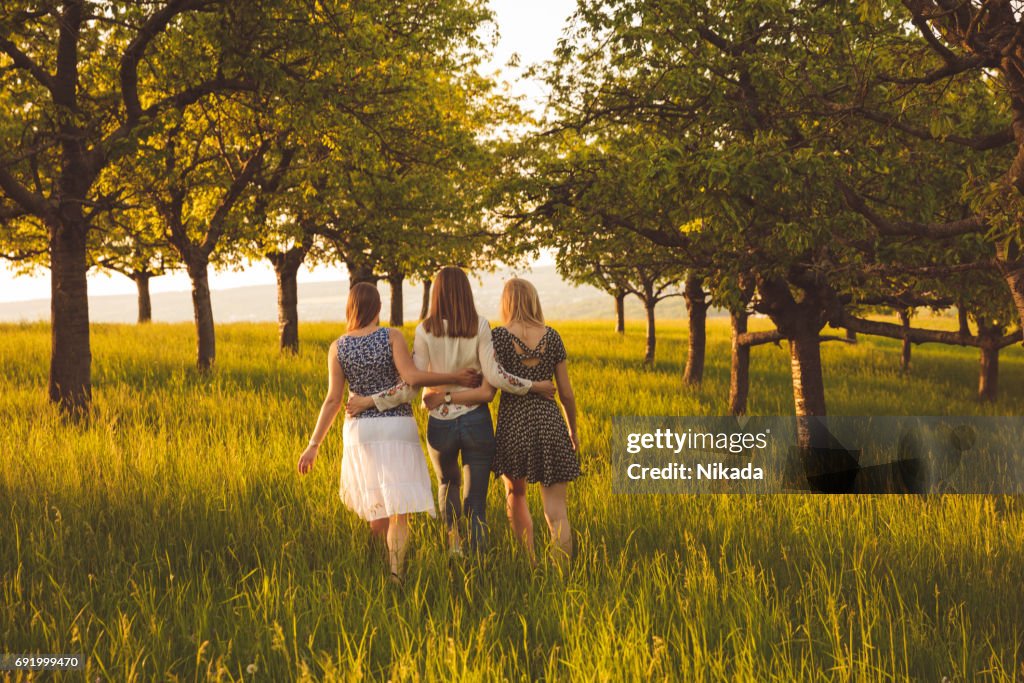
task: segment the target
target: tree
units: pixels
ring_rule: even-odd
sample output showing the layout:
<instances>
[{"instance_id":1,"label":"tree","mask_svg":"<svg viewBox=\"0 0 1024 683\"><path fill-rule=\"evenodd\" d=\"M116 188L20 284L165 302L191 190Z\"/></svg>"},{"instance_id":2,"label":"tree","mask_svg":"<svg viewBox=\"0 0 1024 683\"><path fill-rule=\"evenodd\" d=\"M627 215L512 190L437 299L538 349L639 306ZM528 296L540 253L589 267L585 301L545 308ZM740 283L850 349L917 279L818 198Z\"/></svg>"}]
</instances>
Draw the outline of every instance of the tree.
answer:
<instances>
[{"instance_id":1,"label":"tree","mask_svg":"<svg viewBox=\"0 0 1024 683\"><path fill-rule=\"evenodd\" d=\"M110 173L112 166L139 167L141 147L177 129L182 136L198 135L192 111L197 105L222 107L243 93L274 115L286 110L295 126L330 139L333 128L318 112L360 123L367 137L381 136L380 121L402 122L383 100L401 98L408 83L445 73L446 64L477 64L478 27L490 14L473 0L447 0L422 7L374 0L358 3L263 0L242 5L221 0L171 0L153 7L151 3L69 0L43 4L18 2L0 12L0 112L0 149L9 150L0 161L0 220L6 228L45 227L53 285L51 398L70 411L84 409L90 401L90 355L86 274L90 248L102 248L92 228L103 214L120 208L123 186L133 178ZM233 159L235 176L219 198L229 199L260 162L257 144L248 159ZM175 241L195 265L210 257L214 240L186 238L176 229ZM195 282L197 311L205 308L202 267L186 264ZM211 334L202 333L200 365L212 360ZM209 314L199 313L199 329L210 329ZM212 131L227 142L237 130ZM228 229L213 222L209 237ZM231 148L221 161L240 152ZM270 126L269 139L280 129Z\"/></svg>"},{"instance_id":2,"label":"tree","mask_svg":"<svg viewBox=\"0 0 1024 683\"><path fill-rule=\"evenodd\" d=\"M690 218L676 196L668 197L661 193L654 175L664 140L633 127L614 134L595 133L584 136L556 121L548 123L555 128L524 143L519 151L522 160L517 181L506 184L507 214L530 226L534 246L556 249L559 274L572 281L596 286L616 298L618 332L624 329L623 301L628 293L637 296L644 305L647 322L647 343L644 363L654 363L656 344L655 306L669 296L687 296L678 286L692 265L703 258L695 248L684 257L654 245L642 232L656 232ZM700 302L690 300L691 321L703 328L706 305L702 295ZM703 352L703 341L690 346Z\"/></svg>"},{"instance_id":3,"label":"tree","mask_svg":"<svg viewBox=\"0 0 1024 683\"><path fill-rule=\"evenodd\" d=\"M753 308L770 316L791 347L795 406L799 416L825 414L825 398L819 348L821 331L836 300L835 286L824 278L821 264L835 259L826 246L832 233L852 222L838 208L835 192L816 187L807 180L834 172L830 138L813 135L805 90L827 90L836 74L825 68L809 80L802 61L847 18L839 11L764 2L666 3L619 0L581 2L572 39L563 42L549 76L566 128L604 131L619 129L632 136L638 127L665 141L646 172L631 176L647 194L658 194L688 210L689 219L632 228L691 262L694 251L712 252L719 277L752 276L758 288ZM698 320L706 302L694 278L689 285ZM693 357L691 380L698 377L699 357Z\"/></svg>"},{"instance_id":4,"label":"tree","mask_svg":"<svg viewBox=\"0 0 1024 683\"><path fill-rule=\"evenodd\" d=\"M637 296L644 306L646 321L646 343L644 363L650 365L654 364L657 344L655 306L666 298L683 295L677 288L682 275L676 262L672 260L664 260L650 242L632 233L610 231L591 231L585 241L574 236L560 245L556 258L558 272L564 278L572 282L592 285L616 295L620 292Z\"/></svg>"},{"instance_id":5,"label":"tree","mask_svg":"<svg viewBox=\"0 0 1024 683\"><path fill-rule=\"evenodd\" d=\"M586 138L657 137L665 142L641 172L626 175L637 192L661 196L689 209L689 219L641 225L620 214L622 225L673 251L705 273L713 299L738 286L744 276L755 284L750 307L771 317L776 332L751 334L743 331L746 308L740 296L732 305L737 350L772 339L786 339L790 348L796 415L817 417L827 413L820 350L825 325L836 325L855 308L871 300L893 300L892 283L877 271L923 261L921 268L957 269L953 248L924 249L907 239L909 230L879 230L844 210L850 205L849 178L867 176L886 189L885 198L930 186L912 174L921 166L920 146L896 138L907 133L898 123L887 129L835 101L862 91L862 74L899 58L901 21L891 14L870 22L854 4L826 8L798 3L720 1L689 3L636 0L594 0L580 3L572 32L560 45L556 60L546 70L558 116L556 128ZM945 177L911 208L922 224L951 212L949 188L961 187L971 168L986 164L980 157L946 158ZM965 96L981 102L971 114L973 123L984 120L992 108L978 83L948 86L946 97ZM916 98L906 105L911 115L935 110L935 105ZM601 210L618 211L619 197L604 197ZM710 256L710 263L693 263L693 252L700 250ZM806 445L813 435L801 427L801 442ZM576 191L562 201L579 202L581 192ZM938 110L943 117L951 110L948 102ZM694 300L703 299L693 286Z\"/></svg>"},{"instance_id":6,"label":"tree","mask_svg":"<svg viewBox=\"0 0 1024 683\"><path fill-rule=\"evenodd\" d=\"M144 324L152 321L152 305L150 293L150 281L175 269L180 262L171 251L161 244L159 235L153 233L151 223L134 211L109 212L103 219L107 224L102 256L90 255L96 267L103 271L118 273L132 280L137 288L138 324Z\"/></svg>"},{"instance_id":7,"label":"tree","mask_svg":"<svg viewBox=\"0 0 1024 683\"><path fill-rule=\"evenodd\" d=\"M707 313L710 303L704 290L702 276L691 272L686 278L683 294L688 312L688 349L687 360L684 371L684 384L697 386L702 383L706 352L706 321Z\"/></svg>"},{"instance_id":8,"label":"tree","mask_svg":"<svg viewBox=\"0 0 1024 683\"><path fill-rule=\"evenodd\" d=\"M262 165L254 177L255 195L252 217L257 226L251 244L254 258L266 258L274 268L277 287L277 301L279 332L279 350L283 353L297 354L299 349L298 320L298 297L297 276L299 270L314 246L315 238L315 217L309 214L302 199L302 189L297 183L293 186L288 173L299 151L297 146L284 139L284 147L278 150L277 163L271 168Z\"/></svg>"},{"instance_id":9,"label":"tree","mask_svg":"<svg viewBox=\"0 0 1024 683\"><path fill-rule=\"evenodd\" d=\"M995 251L993 269L1004 280L1020 318L1024 322L1024 261L1021 257L1022 233L1019 217L1024 203L1024 54L1015 38L1020 28L1019 8L1011 1L968 0L954 4L943 0L905 0L901 3L873 0L863 5L877 22L894 15L899 21L909 20L913 34L899 29L885 31L878 40L888 42L887 58L874 65L862 86L843 101L832 103L837 111L851 111L885 129L894 129L911 138L952 147L952 153L992 152L1000 161L964 185L970 212L949 220L917 220L883 215L860 195L847 189L849 206L866 217L884 234L913 236L920 239L945 240L960 235L982 235ZM941 114L932 107L907 107L915 99L941 103ZM964 92L963 85L974 86Z\"/></svg>"},{"instance_id":10,"label":"tree","mask_svg":"<svg viewBox=\"0 0 1024 683\"><path fill-rule=\"evenodd\" d=\"M249 187L265 160L272 143L264 136L248 134L254 128L245 121L251 108L236 107L233 103L221 102L216 106L201 107L153 132L133 164L123 163L117 169L118 173L130 175L136 185L134 191L152 207L150 220L159 224L167 246L175 251L192 282L192 298L197 337L197 366L202 372L212 369L216 354L214 320L209 285L210 262L227 263L232 257L230 244L248 223L236 214L236 208L247 200Z\"/></svg>"},{"instance_id":11,"label":"tree","mask_svg":"<svg viewBox=\"0 0 1024 683\"><path fill-rule=\"evenodd\" d=\"M97 217L117 206L119 190L100 190L98 179L110 166L136 154L143 131L169 113L180 115L213 94L249 90L256 84L252 64L244 58L257 32L239 30L242 17L261 18L263 5L237 13L232 3L209 0L176 0L151 8L149 4L129 2L98 3L85 0L46 3L8 2L0 15L0 52L4 57L0 70L0 149L6 150L0 164L0 215L31 215L46 232L52 283L51 319L52 333L49 396L67 412L79 413L88 407L91 396L91 357L86 273L89 266L88 249ZM188 68L164 69L154 67L172 54Z\"/></svg>"},{"instance_id":12,"label":"tree","mask_svg":"<svg viewBox=\"0 0 1024 683\"><path fill-rule=\"evenodd\" d=\"M346 264L350 274L350 282L388 280L391 291L391 325L404 324L402 284L410 276L427 282L442 265L489 266L502 247L502 239L486 225L490 196L488 188L500 155L496 145L483 134L516 109L493 91L493 83L473 72L453 68L446 79L429 78L418 97L409 103L411 112L402 118L416 127L395 130L394 144L353 153L353 145L345 146L347 157L338 161L337 169L320 193L326 200L325 215L330 217L316 231L331 241L337 260ZM428 305L429 287L423 305Z\"/></svg>"}]
</instances>

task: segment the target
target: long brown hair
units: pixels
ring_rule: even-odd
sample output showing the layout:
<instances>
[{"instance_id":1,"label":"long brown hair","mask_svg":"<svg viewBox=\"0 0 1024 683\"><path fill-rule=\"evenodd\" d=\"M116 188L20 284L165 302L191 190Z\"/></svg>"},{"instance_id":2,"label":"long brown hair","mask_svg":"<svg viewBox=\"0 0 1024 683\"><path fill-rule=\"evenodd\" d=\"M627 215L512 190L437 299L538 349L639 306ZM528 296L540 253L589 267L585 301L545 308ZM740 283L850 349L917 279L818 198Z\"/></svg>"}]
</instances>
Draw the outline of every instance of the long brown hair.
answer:
<instances>
[{"instance_id":1,"label":"long brown hair","mask_svg":"<svg viewBox=\"0 0 1024 683\"><path fill-rule=\"evenodd\" d=\"M346 309L347 319L347 332L369 326L378 317L381 307L381 300L377 287L365 282L354 284L349 292Z\"/></svg>"},{"instance_id":2,"label":"long brown hair","mask_svg":"<svg viewBox=\"0 0 1024 683\"><path fill-rule=\"evenodd\" d=\"M501 301L501 317L504 324L508 324L514 321L541 326L545 324L544 317L538 293L534 285L525 279L517 278L511 278L504 285Z\"/></svg>"},{"instance_id":3,"label":"long brown hair","mask_svg":"<svg viewBox=\"0 0 1024 683\"><path fill-rule=\"evenodd\" d=\"M478 332L479 318L475 306L469 280L465 273L458 267L450 266L441 269L436 275L432 285L429 313L422 323L424 330L435 337L474 337Z\"/></svg>"}]
</instances>

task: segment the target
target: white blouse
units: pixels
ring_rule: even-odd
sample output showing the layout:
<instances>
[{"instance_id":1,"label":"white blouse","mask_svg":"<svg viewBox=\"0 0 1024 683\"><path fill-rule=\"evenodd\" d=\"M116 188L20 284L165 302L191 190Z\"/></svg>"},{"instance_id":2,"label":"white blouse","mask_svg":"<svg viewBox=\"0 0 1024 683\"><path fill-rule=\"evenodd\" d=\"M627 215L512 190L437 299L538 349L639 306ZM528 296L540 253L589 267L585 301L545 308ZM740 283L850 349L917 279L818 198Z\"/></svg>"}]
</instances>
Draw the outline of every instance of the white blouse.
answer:
<instances>
[{"instance_id":1,"label":"white blouse","mask_svg":"<svg viewBox=\"0 0 1024 683\"><path fill-rule=\"evenodd\" d=\"M527 394L532 386L532 381L509 374L502 368L495 357L490 326L486 319L479 317L477 334L472 337L438 337L427 332L421 323L416 327L413 349L413 359L417 369L439 373L455 372L465 368L479 369L488 383L498 389L519 395ZM417 389L403 383L372 396L375 406L382 411L416 399ZM445 420L454 419L481 406L479 405L467 406L456 403L456 394L468 388L457 385L450 385L445 387L437 387L453 394L453 401L450 405L442 404L429 412L431 416Z\"/></svg>"}]
</instances>

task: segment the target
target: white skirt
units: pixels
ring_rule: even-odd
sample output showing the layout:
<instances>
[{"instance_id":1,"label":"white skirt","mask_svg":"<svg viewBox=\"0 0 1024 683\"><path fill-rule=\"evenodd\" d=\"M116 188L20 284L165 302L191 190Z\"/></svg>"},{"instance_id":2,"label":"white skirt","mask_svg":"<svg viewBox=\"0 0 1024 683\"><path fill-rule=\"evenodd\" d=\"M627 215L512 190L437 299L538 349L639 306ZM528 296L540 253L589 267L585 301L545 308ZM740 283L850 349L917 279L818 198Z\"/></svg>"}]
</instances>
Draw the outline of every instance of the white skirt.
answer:
<instances>
[{"instance_id":1,"label":"white skirt","mask_svg":"<svg viewBox=\"0 0 1024 683\"><path fill-rule=\"evenodd\" d=\"M415 419L410 416L389 416L385 417L345 418L343 430L343 456L340 479L340 495L343 502L363 519L370 521L398 514L429 512L432 516L436 514L431 483Z\"/></svg>"}]
</instances>

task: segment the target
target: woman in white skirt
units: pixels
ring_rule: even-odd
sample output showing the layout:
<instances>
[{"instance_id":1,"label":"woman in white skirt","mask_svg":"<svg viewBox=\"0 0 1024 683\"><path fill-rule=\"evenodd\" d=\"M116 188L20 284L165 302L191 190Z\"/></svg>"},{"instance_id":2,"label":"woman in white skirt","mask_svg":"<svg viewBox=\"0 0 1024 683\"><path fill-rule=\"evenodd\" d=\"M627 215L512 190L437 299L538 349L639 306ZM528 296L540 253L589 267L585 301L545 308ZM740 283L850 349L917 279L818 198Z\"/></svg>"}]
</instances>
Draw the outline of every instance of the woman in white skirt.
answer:
<instances>
[{"instance_id":1,"label":"woman in white skirt","mask_svg":"<svg viewBox=\"0 0 1024 683\"><path fill-rule=\"evenodd\" d=\"M343 458L341 470L340 495L346 505L368 522L383 521L387 524L386 536L392 579L400 582L408 538L408 514L422 512L435 513L431 484L411 405L404 403L384 411L368 410L355 417L346 417L343 429ZM354 393L373 394L403 382L423 386L454 384L472 386L480 382L479 375L471 368L452 373L434 373L417 370L405 340L399 330L379 327L380 298L376 287L361 282L350 289L347 307L347 332L331 345L328 360L329 388L308 446L299 458L298 467L300 474L310 472L321 444L342 406L346 382Z\"/></svg>"}]
</instances>

